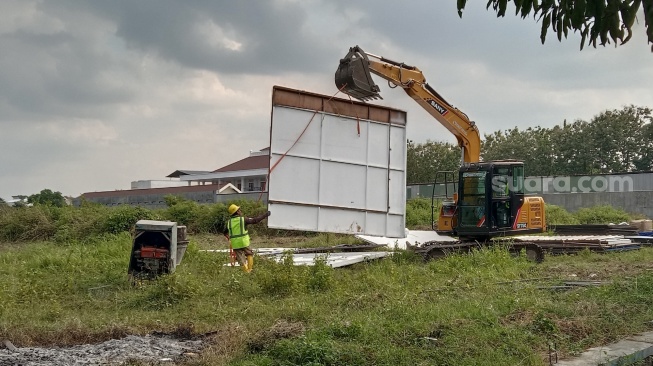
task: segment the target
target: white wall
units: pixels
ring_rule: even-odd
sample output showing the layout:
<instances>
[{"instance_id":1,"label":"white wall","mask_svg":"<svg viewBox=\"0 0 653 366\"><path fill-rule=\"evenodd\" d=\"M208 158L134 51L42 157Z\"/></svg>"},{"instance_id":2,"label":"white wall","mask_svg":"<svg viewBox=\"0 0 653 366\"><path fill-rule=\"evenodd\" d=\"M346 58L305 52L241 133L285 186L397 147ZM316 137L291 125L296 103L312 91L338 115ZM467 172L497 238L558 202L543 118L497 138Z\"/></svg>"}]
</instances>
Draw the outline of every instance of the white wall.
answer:
<instances>
[{"instance_id":1,"label":"white wall","mask_svg":"<svg viewBox=\"0 0 653 366\"><path fill-rule=\"evenodd\" d=\"M140 180L138 181L131 181L131 189L143 189L160 188L171 187L188 186L188 181L170 180Z\"/></svg>"}]
</instances>

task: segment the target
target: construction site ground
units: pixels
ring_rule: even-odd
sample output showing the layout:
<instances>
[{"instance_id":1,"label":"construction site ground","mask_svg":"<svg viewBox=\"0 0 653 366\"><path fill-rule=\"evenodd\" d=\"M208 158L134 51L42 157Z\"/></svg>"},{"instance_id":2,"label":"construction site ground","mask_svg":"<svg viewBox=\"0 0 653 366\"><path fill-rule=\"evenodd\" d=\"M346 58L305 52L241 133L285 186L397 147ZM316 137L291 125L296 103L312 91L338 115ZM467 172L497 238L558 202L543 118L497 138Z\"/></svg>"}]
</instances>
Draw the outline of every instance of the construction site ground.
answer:
<instances>
[{"instance_id":1,"label":"construction site ground","mask_svg":"<svg viewBox=\"0 0 653 366\"><path fill-rule=\"evenodd\" d=\"M31 283L33 291L44 291L28 268L38 268L38 281L49 281L48 303L23 290L14 293L24 297L22 304L4 300L0 328L0 341L8 340L15 350L0 347L0 364L57 364L64 353L67 364L110 364L129 359L132 364L321 364L427 364L488 365L504 364L547 365L555 357L561 362L573 359L593 347L605 346L653 329L650 296L653 291L653 247L624 252L594 253L588 250L569 255L551 255L538 264L489 248L426 263L405 253L339 269L288 267L257 257L255 270L249 277L237 268L225 267L227 254L202 250L223 250L228 246L224 238L217 235L191 236L191 246L173 279L132 288L120 282L126 280L124 257L129 247L129 236L119 237L116 241L72 250L48 244L23 244L0 250L5 292L20 281ZM253 237L253 248L315 248L362 242L350 236L323 234L307 236ZM59 278L62 270L68 273L66 282ZM66 267L66 256L77 266Z\"/></svg>"}]
</instances>

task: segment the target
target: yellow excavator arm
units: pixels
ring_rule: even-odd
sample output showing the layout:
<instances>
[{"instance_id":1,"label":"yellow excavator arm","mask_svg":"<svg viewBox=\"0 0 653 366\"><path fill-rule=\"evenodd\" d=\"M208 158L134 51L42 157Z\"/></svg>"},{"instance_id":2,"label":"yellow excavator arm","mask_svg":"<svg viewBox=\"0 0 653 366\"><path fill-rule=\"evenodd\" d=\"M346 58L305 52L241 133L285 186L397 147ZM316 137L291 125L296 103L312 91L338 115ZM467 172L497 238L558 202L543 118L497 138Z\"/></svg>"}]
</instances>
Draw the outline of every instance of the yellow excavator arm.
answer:
<instances>
[{"instance_id":1,"label":"yellow excavator arm","mask_svg":"<svg viewBox=\"0 0 653 366\"><path fill-rule=\"evenodd\" d=\"M356 46L350 49L348 54L341 61L335 76L336 86L343 92L363 101L375 99L382 99L379 94L380 88L372 81L371 73L375 74L385 79L390 83L403 88L405 92L446 128L456 137L458 144L462 149L462 160L466 163L474 163L479 162L481 145L480 134L474 122L470 120L465 114L450 104L431 87L427 83L423 73L416 67L364 52L360 47Z\"/></svg>"}]
</instances>

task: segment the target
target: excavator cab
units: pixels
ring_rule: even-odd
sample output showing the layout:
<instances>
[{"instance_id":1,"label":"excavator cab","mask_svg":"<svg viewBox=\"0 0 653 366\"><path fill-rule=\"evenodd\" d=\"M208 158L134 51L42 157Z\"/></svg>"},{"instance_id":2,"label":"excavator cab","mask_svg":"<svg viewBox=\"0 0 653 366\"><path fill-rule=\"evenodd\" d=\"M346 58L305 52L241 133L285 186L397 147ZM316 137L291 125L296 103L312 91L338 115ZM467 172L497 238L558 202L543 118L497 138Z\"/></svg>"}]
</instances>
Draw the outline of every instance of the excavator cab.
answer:
<instances>
[{"instance_id":1,"label":"excavator cab","mask_svg":"<svg viewBox=\"0 0 653 366\"><path fill-rule=\"evenodd\" d=\"M382 99L379 86L374 83L369 67L369 60L367 55L359 46L351 47L347 55L341 60L338 68L335 74L335 83L338 89L351 96L362 101L366 101L378 99Z\"/></svg>"},{"instance_id":2,"label":"excavator cab","mask_svg":"<svg viewBox=\"0 0 653 366\"><path fill-rule=\"evenodd\" d=\"M459 180L455 235L461 238L477 240L486 240L492 237L541 232L545 230L544 221L544 203L541 197L526 197L524 190L524 171L523 162L512 160L464 164L459 171Z\"/></svg>"},{"instance_id":3,"label":"excavator cab","mask_svg":"<svg viewBox=\"0 0 653 366\"><path fill-rule=\"evenodd\" d=\"M433 188L431 204L432 208L432 229L440 233L445 233L449 235L453 234L453 230L457 224L458 198L458 171L440 171L436 173ZM439 215L436 223L434 216L437 209L436 198L439 202Z\"/></svg>"}]
</instances>

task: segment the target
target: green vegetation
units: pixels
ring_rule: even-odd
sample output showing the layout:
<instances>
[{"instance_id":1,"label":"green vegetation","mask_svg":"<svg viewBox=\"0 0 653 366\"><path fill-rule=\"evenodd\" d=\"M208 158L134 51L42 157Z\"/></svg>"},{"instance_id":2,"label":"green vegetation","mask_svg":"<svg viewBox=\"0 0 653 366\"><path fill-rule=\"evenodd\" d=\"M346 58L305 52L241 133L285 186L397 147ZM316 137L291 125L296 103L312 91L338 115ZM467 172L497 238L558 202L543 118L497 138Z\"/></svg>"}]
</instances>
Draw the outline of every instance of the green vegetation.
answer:
<instances>
[{"instance_id":1,"label":"green vegetation","mask_svg":"<svg viewBox=\"0 0 653 366\"><path fill-rule=\"evenodd\" d=\"M180 225L187 225L189 233L221 233L225 220L228 216L227 209L224 204L204 205L172 196L165 199L169 206L165 209L151 210L136 206L124 205L111 208L86 202L79 207L38 204L32 207L16 207L0 206L0 241L17 242L40 240L51 240L61 243L89 240L105 234L118 234L130 230L138 220L145 219L177 221ZM245 201L236 201L247 215L255 215L265 212L266 208L261 202ZM269 235L282 235L283 231L267 229L262 225L255 225L251 230L254 234Z\"/></svg>"},{"instance_id":2,"label":"green vegetation","mask_svg":"<svg viewBox=\"0 0 653 366\"><path fill-rule=\"evenodd\" d=\"M631 38L636 18L642 6L648 43L653 43L653 0L614 0L610 1L600 0L578 0L520 1L513 1L515 14L525 18L530 15L538 22L542 20L541 24L540 41L544 43L549 29L557 34L558 40L566 39L569 32L580 35L580 50L586 45L591 45L596 48L597 43L603 46L614 42L615 47L627 43ZM509 0L489 0L486 6L488 10L491 6L499 18L509 12L513 11L508 9ZM467 0L458 0L457 5L459 16L462 16Z\"/></svg>"},{"instance_id":3,"label":"green vegetation","mask_svg":"<svg viewBox=\"0 0 653 366\"><path fill-rule=\"evenodd\" d=\"M54 206L58 207L62 207L66 205L66 201L61 192L54 192L49 189L44 189L39 193L28 196L28 203L34 204Z\"/></svg>"},{"instance_id":4,"label":"green vegetation","mask_svg":"<svg viewBox=\"0 0 653 366\"><path fill-rule=\"evenodd\" d=\"M601 205L590 208L580 208L575 214L580 224L598 224L611 223L618 224L622 222L628 222L631 218L631 216L622 210L606 205Z\"/></svg>"},{"instance_id":5,"label":"green vegetation","mask_svg":"<svg viewBox=\"0 0 653 366\"><path fill-rule=\"evenodd\" d=\"M221 204L203 205L176 197L167 197L168 208L158 210L151 210L136 206L123 205L111 208L84 202L81 207L42 205L31 207L16 207L0 206L0 242L25 242L43 240L49 240L59 243L85 242L104 235L128 232L139 219L170 220L187 226L189 233L196 234L221 234L224 221L228 216L226 205ZM546 204L547 221L549 225L574 224L598 224L619 223L630 220L631 216L623 211L607 206L600 206L582 209L574 213L570 213L560 207ZM406 208L406 226L413 230L431 230L431 200L425 197L408 200ZM270 229L262 224L252 226L250 230L254 236L260 235L277 238L302 236L320 241L321 237L313 233L300 233L293 231ZM252 216L265 212L266 208L261 202L247 201L238 201L244 212ZM440 202L436 202L433 218L437 220ZM319 245L309 240L306 244L311 247ZM357 242L354 238L348 242ZM631 218L642 218L638 216Z\"/></svg>"},{"instance_id":6,"label":"green vegetation","mask_svg":"<svg viewBox=\"0 0 653 366\"><path fill-rule=\"evenodd\" d=\"M578 218L563 208L559 206L549 204L545 204L545 213L546 221L547 225L572 225L579 224Z\"/></svg>"},{"instance_id":7,"label":"green vegetation","mask_svg":"<svg viewBox=\"0 0 653 366\"><path fill-rule=\"evenodd\" d=\"M130 334L157 331L181 334L215 332L209 349L188 365L230 364L235 365L387 365L440 364L445 365L544 364L543 356L549 343L556 343L564 356L644 330L653 313L648 300L653 287L651 268L653 249L606 255L584 253L576 256L549 257L540 265L512 257L502 248L488 248L427 263L405 251L386 259L334 270L321 257L313 267L294 267L289 253L280 264L257 256L254 272L248 276L236 268L226 267L227 255L199 250L227 248L219 230L226 217L226 205L201 205L174 197L167 197L168 208L154 211L127 205L111 208L85 203L79 208L37 204L33 207L0 207L0 322L0 339L9 339L18 346L41 345L65 345L101 341ZM132 240L129 231L138 219L174 220L187 225L192 235L188 250L176 273L133 287L126 276ZM332 234L307 234L267 229L262 225L254 225L253 246L314 247L359 243L355 237ZM559 207L546 205L549 221L556 224L614 222L629 218L624 212L603 206L570 213ZM407 222L410 228L429 228L431 221L431 200L422 198L407 202ZM554 293L546 288L572 276L576 279L606 280L605 286ZM260 202L238 202L245 212L255 215L266 210Z\"/></svg>"},{"instance_id":8,"label":"green vegetation","mask_svg":"<svg viewBox=\"0 0 653 366\"><path fill-rule=\"evenodd\" d=\"M566 121L550 128L532 127L525 129L514 128L485 134L482 141L481 156L484 161L515 159L524 161L525 176L553 176L588 175L609 173L644 172L653 170L653 116L650 108L630 105L618 110L605 110L588 121L578 119L570 123ZM460 149L449 143L439 142L414 143L410 140L407 146L407 180L408 184L425 183L433 183L437 170L457 170L460 162Z\"/></svg>"},{"instance_id":9,"label":"green vegetation","mask_svg":"<svg viewBox=\"0 0 653 366\"><path fill-rule=\"evenodd\" d=\"M406 226L410 229L424 229L428 230L431 229L431 221L432 219L436 221L439 215L440 202L436 200L436 205L432 214L432 202L430 198L415 198L408 201L406 207Z\"/></svg>"},{"instance_id":10,"label":"green vegetation","mask_svg":"<svg viewBox=\"0 0 653 366\"><path fill-rule=\"evenodd\" d=\"M649 297L653 289L653 249L603 255L586 252L576 256L549 257L540 265L521 258L514 258L500 248L489 248L426 263L404 251L390 258L334 270L320 261L313 267L292 267L289 255L279 264L257 256L254 272L249 275L223 264L229 262L226 254L199 251L225 246L217 235L193 237L177 273L133 287L128 283L127 271L131 239L129 234L121 233L79 243L63 245L46 242L1 245L0 255L0 339L9 339L18 346L41 345L69 345L155 331L179 334L203 334L211 331L210 347L187 365L407 365L426 364L449 365L545 365L548 343L556 343L563 357L644 330L653 315ZM558 292L546 288L568 278L606 281L604 286ZM310 239L315 246L334 244L343 236L320 235ZM278 239L256 237L255 246Z\"/></svg>"}]
</instances>

